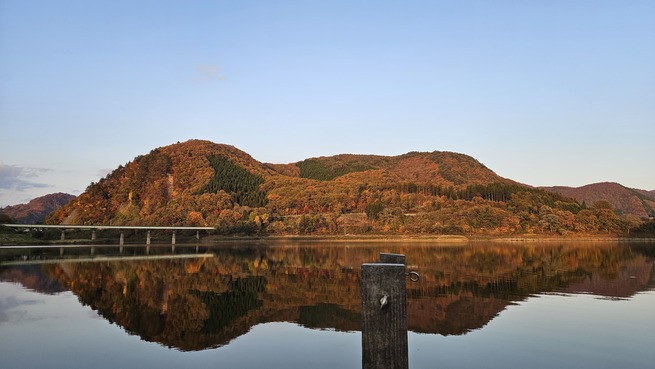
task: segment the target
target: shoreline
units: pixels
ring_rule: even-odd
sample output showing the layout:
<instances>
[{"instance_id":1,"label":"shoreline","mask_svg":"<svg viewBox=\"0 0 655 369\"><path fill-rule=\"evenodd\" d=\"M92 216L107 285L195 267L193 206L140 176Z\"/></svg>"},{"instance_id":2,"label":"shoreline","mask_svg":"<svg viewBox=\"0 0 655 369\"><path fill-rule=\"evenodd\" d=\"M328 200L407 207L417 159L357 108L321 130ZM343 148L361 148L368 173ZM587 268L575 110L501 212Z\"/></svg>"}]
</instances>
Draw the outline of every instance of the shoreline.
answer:
<instances>
[{"instance_id":1,"label":"shoreline","mask_svg":"<svg viewBox=\"0 0 655 369\"><path fill-rule=\"evenodd\" d=\"M335 243L396 243L400 242L411 243L434 243L444 245L464 245L472 243L535 243L570 242L641 242L646 243L655 242L655 237L628 237L595 235L577 236L518 235L514 236L500 236L478 235L467 236L461 235L354 235L281 235L259 236L226 236L212 235L206 236L195 242L189 242L185 240L179 240L178 245L191 244L225 243L242 242L248 243L259 242L281 242L285 241L296 242ZM22 239L20 240L4 240L0 242L0 246L17 246L32 245L36 246L59 245L88 245L92 241L87 239L51 240L32 240ZM112 239L100 239L93 241L94 244L111 246L115 244ZM157 242L151 245L155 246L162 246L171 244ZM141 243L126 243L126 245L137 245Z\"/></svg>"},{"instance_id":2,"label":"shoreline","mask_svg":"<svg viewBox=\"0 0 655 369\"><path fill-rule=\"evenodd\" d=\"M545 236L529 235L507 236L494 236L476 235L472 236L458 235L418 235L305 235L249 236L209 236L201 239L201 242L264 241L300 241L323 242L359 242L363 243L368 242L410 242L417 243L426 242L449 243L455 243L459 244L483 242L525 243L544 242L655 242L655 237L632 237L610 236L595 235L577 236Z\"/></svg>"}]
</instances>

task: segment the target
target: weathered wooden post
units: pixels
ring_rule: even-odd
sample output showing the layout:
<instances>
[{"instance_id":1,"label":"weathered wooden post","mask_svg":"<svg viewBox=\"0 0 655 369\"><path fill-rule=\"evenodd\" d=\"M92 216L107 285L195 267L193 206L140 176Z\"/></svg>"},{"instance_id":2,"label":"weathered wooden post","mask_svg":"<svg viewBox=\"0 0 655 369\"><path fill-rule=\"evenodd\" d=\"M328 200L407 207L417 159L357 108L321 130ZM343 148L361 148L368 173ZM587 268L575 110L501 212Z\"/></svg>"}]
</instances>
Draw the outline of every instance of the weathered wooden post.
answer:
<instances>
[{"instance_id":1,"label":"weathered wooden post","mask_svg":"<svg viewBox=\"0 0 655 369\"><path fill-rule=\"evenodd\" d=\"M361 290L362 306L362 369L408 369L408 360L407 321L405 255L396 254L380 254L381 263L362 264Z\"/></svg>"},{"instance_id":2,"label":"weathered wooden post","mask_svg":"<svg viewBox=\"0 0 655 369\"><path fill-rule=\"evenodd\" d=\"M405 265L406 263L406 259L405 255L401 254L384 253L380 253L380 263L401 264Z\"/></svg>"}]
</instances>

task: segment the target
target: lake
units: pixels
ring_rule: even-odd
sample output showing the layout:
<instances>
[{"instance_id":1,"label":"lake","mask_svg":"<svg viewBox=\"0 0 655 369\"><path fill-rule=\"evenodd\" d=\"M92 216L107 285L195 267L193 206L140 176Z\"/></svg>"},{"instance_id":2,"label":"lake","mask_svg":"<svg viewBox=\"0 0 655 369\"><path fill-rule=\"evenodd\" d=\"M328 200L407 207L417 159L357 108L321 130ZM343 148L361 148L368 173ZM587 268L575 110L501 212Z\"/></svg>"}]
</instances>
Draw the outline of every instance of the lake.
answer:
<instances>
[{"instance_id":1,"label":"lake","mask_svg":"<svg viewBox=\"0 0 655 369\"><path fill-rule=\"evenodd\" d=\"M361 368L361 336L360 265L377 261L381 252L406 254L407 268L420 274L419 282L407 281L409 368L653 368L655 362L655 243L599 242L492 243L475 241L463 246L424 243L300 242L255 242L165 246L156 244L147 249L145 245L69 247L0 247L0 368L8 368L266 368Z\"/></svg>"}]
</instances>

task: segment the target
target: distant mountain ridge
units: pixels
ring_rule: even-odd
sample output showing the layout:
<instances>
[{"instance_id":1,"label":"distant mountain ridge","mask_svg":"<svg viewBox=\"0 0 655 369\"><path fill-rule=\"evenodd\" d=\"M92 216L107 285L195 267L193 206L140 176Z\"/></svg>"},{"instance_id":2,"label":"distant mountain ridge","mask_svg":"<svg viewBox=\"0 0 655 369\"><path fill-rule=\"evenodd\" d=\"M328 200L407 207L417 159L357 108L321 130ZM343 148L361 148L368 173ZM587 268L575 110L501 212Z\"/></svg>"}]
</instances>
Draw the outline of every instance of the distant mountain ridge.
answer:
<instances>
[{"instance_id":1,"label":"distant mountain ridge","mask_svg":"<svg viewBox=\"0 0 655 369\"><path fill-rule=\"evenodd\" d=\"M33 224L43 223L47 215L76 198L76 196L64 193L53 193L33 199L26 204L21 204L0 208L0 212L8 216L18 223Z\"/></svg>"},{"instance_id":2,"label":"distant mountain ridge","mask_svg":"<svg viewBox=\"0 0 655 369\"><path fill-rule=\"evenodd\" d=\"M96 183L92 183L79 197L52 213L45 221L55 224L164 225L213 226L221 234L422 234L488 234L545 233L622 234L638 226L639 220L622 218L606 206L586 208L572 197L522 184L500 176L470 156L451 152L412 152L398 156L358 155L347 154L307 159L296 163L284 164L261 163L233 146L201 140L190 140L155 149L118 168ZM647 204L651 200L645 193L632 192Z\"/></svg>"},{"instance_id":3,"label":"distant mountain ridge","mask_svg":"<svg viewBox=\"0 0 655 369\"><path fill-rule=\"evenodd\" d=\"M603 182L577 187L567 187L563 186L547 187L542 187L543 189L561 194L565 196L574 198L579 202L591 206L600 201L608 201L619 214L632 214L644 219L655 216L655 191L648 191L628 188L618 183L607 182Z\"/></svg>"}]
</instances>

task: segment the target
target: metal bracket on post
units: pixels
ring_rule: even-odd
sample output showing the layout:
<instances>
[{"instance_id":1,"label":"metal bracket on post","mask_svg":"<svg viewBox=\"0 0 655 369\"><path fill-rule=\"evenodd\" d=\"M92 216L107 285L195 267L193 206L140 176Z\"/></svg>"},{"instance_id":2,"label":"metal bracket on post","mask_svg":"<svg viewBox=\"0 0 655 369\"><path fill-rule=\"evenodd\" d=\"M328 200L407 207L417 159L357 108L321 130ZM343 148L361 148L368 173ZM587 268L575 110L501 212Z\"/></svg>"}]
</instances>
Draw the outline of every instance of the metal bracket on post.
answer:
<instances>
[{"instance_id":1,"label":"metal bracket on post","mask_svg":"<svg viewBox=\"0 0 655 369\"><path fill-rule=\"evenodd\" d=\"M380 263L406 264L406 259L405 255L401 254L380 253ZM414 271L411 271L405 274L408 276L411 282L418 282L420 279L420 274Z\"/></svg>"}]
</instances>

